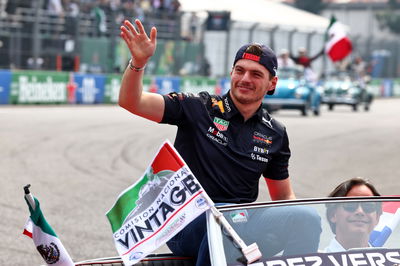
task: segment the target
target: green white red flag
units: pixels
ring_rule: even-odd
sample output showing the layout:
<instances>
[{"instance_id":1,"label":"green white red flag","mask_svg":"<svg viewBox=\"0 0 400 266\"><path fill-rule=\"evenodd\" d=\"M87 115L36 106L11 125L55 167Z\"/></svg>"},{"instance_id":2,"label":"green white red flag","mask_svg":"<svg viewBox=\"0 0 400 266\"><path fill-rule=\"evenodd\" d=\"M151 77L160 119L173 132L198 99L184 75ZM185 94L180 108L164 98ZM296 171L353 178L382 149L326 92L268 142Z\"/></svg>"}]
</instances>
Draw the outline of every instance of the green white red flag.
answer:
<instances>
[{"instance_id":1,"label":"green white red flag","mask_svg":"<svg viewBox=\"0 0 400 266\"><path fill-rule=\"evenodd\" d=\"M335 17L332 16L329 27L328 27L326 35L327 35L327 40L325 46L325 53L330 57L333 62L339 61L341 60L351 53L352 49L352 44L350 40L347 35L346 29L345 29L344 25L337 21Z\"/></svg>"},{"instance_id":2,"label":"green white red flag","mask_svg":"<svg viewBox=\"0 0 400 266\"><path fill-rule=\"evenodd\" d=\"M25 195L25 199L29 207L30 215L25 225L23 233L29 237L33 240L35 246L47 265L62 266L70 266L75 265L61 242L51 227L47 222L40 208L39 201L35 198L29 193Z\"/></svg>"},{"instance_id":3,"label":"green white red flag","mask_svg":"<svg viewBox=\"0 0 400 266\"><path fill-rule=\"evenodd\" d=\"M143 175L137 182L123 191L106 215L110 223L116 248L125 265L132 265L138 262L165 243L197 217L214 205L198 181L175 149L169 142L165 141L160 148L152 162Z\"/></svg>"}]
</instances>

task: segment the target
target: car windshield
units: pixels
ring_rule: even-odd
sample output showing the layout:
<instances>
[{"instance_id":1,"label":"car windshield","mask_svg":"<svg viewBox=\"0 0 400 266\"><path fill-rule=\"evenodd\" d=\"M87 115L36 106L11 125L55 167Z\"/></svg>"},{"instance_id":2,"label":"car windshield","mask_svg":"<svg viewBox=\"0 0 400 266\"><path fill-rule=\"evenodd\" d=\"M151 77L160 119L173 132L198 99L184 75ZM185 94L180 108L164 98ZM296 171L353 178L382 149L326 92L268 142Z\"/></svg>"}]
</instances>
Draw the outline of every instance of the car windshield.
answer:
<instances>
[{"instance_id":1,"label":"car windshield","mask_svg":"<svg viewBox=\"0 0 400 266\"><path fill-rule=\"evenodd\" d=\"M332 73L329 75L328 76L327 80L342 81L351 81L352 79L350 75L348 74L350 73L344 72L334 72L336 73Z\"/></svg>"},{"instance_id":2,"label":"car windshield","mask_svg":"<svg viewBox=\"0 0 400 266\"><path fill-rule=\"evenodd\" d=\"M400 214L397 210L400 205L400 198L388 197L378 198L366 197L360 198L336 198L294 201L283 203L262 203L232 206L222 206L220 210L229 223L247 246L256 242L263 258L249 265L398 265L400 261L400 230L397 226ZM234 242L229 232L218 224L213 217L209 215L209 241L213 265L244 265L244 257L237 243ZM285 216L280 215L279 221L273 221L274 214L285 212ZM310 220L310 213L314 217ZM313 235L318 237L307 237ZM312 250L308 250L309 245ZM297 250L292 248L297 246ZM273 223L275 227L271 227Z\"/></svg>"},{"instance_id":3,"label":"car windshield","mask_svg":"<svg viewBox=\"0 0 400 266\"><path fill-rule=\"evenodd\" d=\"M301 71L295 68L279 68L277 75L278 75L279 79L299 79L301 76Z\"/></svg>"}]
</instances>

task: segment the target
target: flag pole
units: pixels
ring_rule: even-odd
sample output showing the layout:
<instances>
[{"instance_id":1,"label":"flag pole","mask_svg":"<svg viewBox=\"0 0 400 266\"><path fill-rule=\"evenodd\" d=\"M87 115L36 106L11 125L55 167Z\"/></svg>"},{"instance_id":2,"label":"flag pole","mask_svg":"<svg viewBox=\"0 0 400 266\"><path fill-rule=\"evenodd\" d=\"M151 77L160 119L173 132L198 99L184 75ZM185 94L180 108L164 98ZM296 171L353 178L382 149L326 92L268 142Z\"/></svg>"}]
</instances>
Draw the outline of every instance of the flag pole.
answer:
<instances>
[{"instance_id":1,"label":"flag pole","mask_svg":"<svg viewBox=\"0 0 400 266\"><path fill-rule=\"evenodd\" d=\"M258 247L257 243L254 243L248 246L245 243L241 238L231 226L222 213L215 207L214 203L205 192L203 195L211 206L211 212L219 223L226 229L229 234L233 239L239 246L243 254L246 259L248 264L252 263L256 261L262 257L262 255Z\"/></svg>"},{"instance_id":2,"label":"flag pole","mask_svg":"<svg viewBox=\"0 0 400 266\"><path fill-rule=\"evenodd\" d=\"M35 201L29 189L31 185L30 184L26 184L28 185L24 186L25 198L28 202L32 208L34 211L35 209Z\"/></svg>"}]
</instances>

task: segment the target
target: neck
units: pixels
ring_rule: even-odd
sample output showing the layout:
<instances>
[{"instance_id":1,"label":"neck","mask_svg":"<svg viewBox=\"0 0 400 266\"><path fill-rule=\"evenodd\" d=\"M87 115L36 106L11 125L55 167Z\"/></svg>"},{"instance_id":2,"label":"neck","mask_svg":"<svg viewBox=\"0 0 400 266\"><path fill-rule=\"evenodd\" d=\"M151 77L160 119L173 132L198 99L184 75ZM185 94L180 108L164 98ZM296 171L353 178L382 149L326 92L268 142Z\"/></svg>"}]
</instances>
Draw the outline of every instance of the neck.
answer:
<instances>
[{"instance_id":1,"label":"neck","mask_svg":"<svg viewBox=\"0 0 400 266\"><path fill-rule=\"evenodd\" d=\"M349 236L345 237L340 237L336 236L336 240L347 250L353 248L364 248L369 246L368 241L368 237L353 237Z\"/></svg>"},{"instance_id":2,"label":"neck","mask_svg":"<svg viewBox=\"0 0 400 266\"><path fill-rule=\"evenodd\" d=\"M260 102L248 103L244 104L237 101L236 99L232 98L232 100L236 107L243 117L244 119L244 121L246 121L254 115L258 109L260 105Z\"/></svg>"}]
</instances>

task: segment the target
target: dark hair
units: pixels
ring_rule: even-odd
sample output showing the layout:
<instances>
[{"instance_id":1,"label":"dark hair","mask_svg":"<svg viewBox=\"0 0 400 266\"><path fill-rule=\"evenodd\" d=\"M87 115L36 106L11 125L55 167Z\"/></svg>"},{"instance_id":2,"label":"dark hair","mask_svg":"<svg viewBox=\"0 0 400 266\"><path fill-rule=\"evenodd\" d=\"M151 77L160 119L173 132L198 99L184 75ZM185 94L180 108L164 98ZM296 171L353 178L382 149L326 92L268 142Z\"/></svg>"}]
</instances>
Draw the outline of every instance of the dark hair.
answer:
<instances>
[{"instance_id":1,"label":"dark hair","mask_svg":"<svg viewBox=\"0 0 400 266\"><path fill-rule=\"evenodd\" d=\"M356 186L364 185L368 187L372 192L374 197L375 196L381 196L380 194L374 186L374 185L369 182L370 181L361 177L356 177L345 181L339 184L333 191L329 193L328 197L346 197L350 190ZM326 215L328 221L330 225L331 229L333 233L336 233L336 225L330 221L330 217L332 216L339 205L340 204L334 204L330 203L332 204L327 204ZM377 213L380 215L382 212L382 208L380 203L378 203L377 206Z\"/></svg>"},{"instance_id":2,"label":"dark hair","mask_svg":"<svg viewBox=\"0 0 400 266\"><path fill-rule=\"evenodd\" d=\"M263 52L262 48L260 44L255 43L251 45L246 48L245 52L248 53L255 55L260 56L264 53Z\"/></svg>"},{"instance_id":3,"label":"dark hair","mask_svg":"<svg viewBox=\"0 0 400 266\"><path fill-rule=\"evenodd\" d=\"M374 196L381 196L380 194L372 184L366 179L360 177L356 177L345 181L339 184L328 196L329 197L343 197L347 196L347 195L352 188L358 185L364 185L368 187L372 192Z\"/></svg>"}]
</instances>

